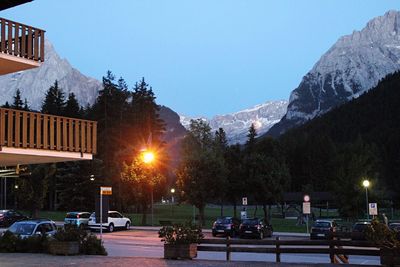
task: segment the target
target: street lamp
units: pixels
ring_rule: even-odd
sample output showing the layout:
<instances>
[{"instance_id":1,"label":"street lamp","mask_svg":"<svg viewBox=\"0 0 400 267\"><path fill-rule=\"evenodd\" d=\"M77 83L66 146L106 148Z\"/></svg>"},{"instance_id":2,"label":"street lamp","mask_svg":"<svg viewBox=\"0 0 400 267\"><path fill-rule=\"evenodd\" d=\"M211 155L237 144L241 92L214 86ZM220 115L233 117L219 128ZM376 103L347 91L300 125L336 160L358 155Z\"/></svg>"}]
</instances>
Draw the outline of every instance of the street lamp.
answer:
<instances>
[{"instance_id":1,"label":"street lamp","mask_svg":"<svg viewBox=\"0 0 400 267\"><path fill-rule=\"evenodd\" d=\"M366 208L367 216L367 220L369 220L369 210L368 195L368 188L370 185L370 184L369 180L365 179L362 183L363 187L365 188L366 202Z\"/></svg>"},{"instance_id":2,"label":"street lamp","mask_svg":"<svg viewBox=\"0 0 400 267\"><path fill-rule=\"evenodd\" d=\"M174 203L174 197L175 189L173 188L172 187L170 191L171 193L171 202Z\"/></svg>"},{"instance_id":3,"label":"street lamp","mask_svg":"<svg viewBox=\"0 0 400 267\"><path fill-rule=\"evenodd\" d=\"M143 163L150 165L154 162L155 158L155 154L151 151L148 151L146 150L142 152L142 159ZM154 215L153 202L154 202L153 197L153 184L151 187L151 225L153 226L154 219Z\"/></svg>"},{"instance_id":4,"label":"street lamp","mask_svg":"<svg viewBox=\"0 0 400 267\"><path fill-rule=\"evenodd\" d=\"M95 180L95 176L94 175L90 175L90 181L94 181Z\"/></svg>"}]
</instances>

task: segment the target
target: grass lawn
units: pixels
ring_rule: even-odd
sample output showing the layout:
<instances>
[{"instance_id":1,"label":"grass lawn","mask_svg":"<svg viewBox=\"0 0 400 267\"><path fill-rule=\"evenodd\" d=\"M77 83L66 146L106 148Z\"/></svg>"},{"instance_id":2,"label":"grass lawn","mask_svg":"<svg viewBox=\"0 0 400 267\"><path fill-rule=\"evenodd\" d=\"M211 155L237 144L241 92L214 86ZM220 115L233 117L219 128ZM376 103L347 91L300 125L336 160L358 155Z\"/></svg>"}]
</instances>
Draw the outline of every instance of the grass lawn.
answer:
<instances>
[{"instance_id":1,"label":"grass lawn","mask_svg":"<svg viewBox=\"0 0 400 267\"><path fill-rule=\"evenodd\" d=\"M174 223L183 223L189 221L193 221L193 206L185 204L178 205L164 204L156 204L154 207L154 226L159 226L159 220L170 221ZM272 218L272 224L275 232L301 232L305 233L306 229L305 225L299 226L296 225L296 220L290 219ZM221 211L219 206L210 206L212 205L206 207L205 216L206 223L204 228L211 228L212 224L217 217L221 215ZM40 211L40 218L48 218L57 221L63 221L66 213L62 211ZM263 217L263 212L261 206L256 210L254 206L247 207L247 213L249 217ZM130 213L125 213L123 214L131 219L133 225L141 225L142 218L142 214ZM224 207L224 215L229 216L233 215L233 207ZM151 215L150 212L147 216L147 225L151 225ZM240 208L238 206L237 212L240 217ZM198 215L198 209L195 210L195 215Z\"/></svg>"}]
</instances>

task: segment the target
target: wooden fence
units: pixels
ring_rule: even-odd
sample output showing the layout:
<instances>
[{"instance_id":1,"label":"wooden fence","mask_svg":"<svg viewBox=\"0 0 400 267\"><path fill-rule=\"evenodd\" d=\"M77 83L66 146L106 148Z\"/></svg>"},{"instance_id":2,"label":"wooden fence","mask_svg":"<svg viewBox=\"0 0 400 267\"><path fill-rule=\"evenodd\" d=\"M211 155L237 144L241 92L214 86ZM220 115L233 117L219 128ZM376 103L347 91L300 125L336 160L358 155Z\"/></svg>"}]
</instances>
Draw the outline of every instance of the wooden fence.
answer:
<instances>
[{"instance_id":1,"label":"wooden fence","mask_svg":"<svg viewBox=\"0 0 400 267\"><path fill-rule=\"evenodd\" d=\"M325 254L329 256L331 263L338 263L340 261L347 264L349 255L357 255L380 256L380 250L370 243L365 241L330 240L280 240L278 236L275 240L253 240L231 239L229 237L226 239L203 239L198 246L198 251L202 251L225 252L227 261L231 260L231 253L234 252L261 253L266 253L275 254L276 262L281 262L281 254Z\"/></svg>"},{"instance_id":2,"label":"wooden fence","mask_svg":"<svg viewBox=\"0 0 400 267\"><path fill-rule=\"evenodd\" d=\"M0 52L28 59L37 61L44 62L45 56L44 48L45 40L45 36L44 38L45 31L40 29L2 18L0 18Z\"/></svg>"},{"instance_id":3,"label":"wooden fence","mask_svg":"<svg viewBox=\"0 0 400 267\"><path fill-rule=\"evenodd\" d=\"M0 147L4 146L16 148L28 148L61 151L88 153L96 154L97 150L97 122L72 118L64 117L32 112L2 108L0 108Z\"/></svg>"}]
</instances>

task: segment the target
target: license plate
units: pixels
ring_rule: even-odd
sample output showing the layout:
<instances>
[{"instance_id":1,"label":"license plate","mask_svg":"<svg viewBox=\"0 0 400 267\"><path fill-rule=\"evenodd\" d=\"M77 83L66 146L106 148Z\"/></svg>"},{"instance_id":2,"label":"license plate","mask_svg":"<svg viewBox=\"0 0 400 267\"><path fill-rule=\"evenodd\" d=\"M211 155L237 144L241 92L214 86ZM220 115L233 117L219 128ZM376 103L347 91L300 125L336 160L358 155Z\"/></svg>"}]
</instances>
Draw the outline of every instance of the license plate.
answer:
<instances>
[{"instance_id":1,"label":"license plate","mask_svg":"<svg viewBox=\"0 0 400 267\"><path fill-rule=\"evenodd\" d=\"M252 231L245 231L245 233L252 233Z\"/></svg>"},{"instance_id":2,"label":"license plate","mask_svg":"<svg viewBox=\"0 0 400 267\"><path fill-rule=\"evenodd\" d=\"M317 234L318 237L324 237L326 235L324 234Z\"/></svg>"},{"instance_id":3,"label":"license plate","mask_svg":"<svg viewBox=\"0 0 400 267\"><path fill-rule=\"evenodd\" d=\"M224 230L217 230L217 232L224 232Z\"/></svg>"}]
</instances>

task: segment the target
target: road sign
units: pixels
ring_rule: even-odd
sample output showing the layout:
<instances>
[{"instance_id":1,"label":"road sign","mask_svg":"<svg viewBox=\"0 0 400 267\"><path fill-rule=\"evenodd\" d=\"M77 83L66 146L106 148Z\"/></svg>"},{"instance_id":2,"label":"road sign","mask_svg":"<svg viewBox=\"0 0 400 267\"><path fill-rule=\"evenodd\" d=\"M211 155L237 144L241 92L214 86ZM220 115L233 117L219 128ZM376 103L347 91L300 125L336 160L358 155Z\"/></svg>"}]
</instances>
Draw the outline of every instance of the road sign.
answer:
<instances>
[{"instance_id":1,"label":"road sign","mask_svg":"<svg viewBox=\"0 0 400 267\"><path fill-rule=\"evenodd\" d=\"M100 187L100 194L103 195L112 195L112 187Z\"/></svg>"},{"instance_id":2,"label":"road sign","mask_svg":"<svg viewBox=\"0 0 400 267\"><path fill-rule=\"evenodd\" d=\"M304 195L303 199L305 203L306 202L309 202L310 200L310 196L308 195Z\"/></svg>"},{"instance_id":3,"label":"road sign","mask_svg":"<svg viewBox=\"0 0 400 267\"><path fill-rule=\"evenodd\" d=\"M369 215L373 215L374 216L378 215L378 210L377 203L369 203Z\"/></svg>"},{"instance_id":4,"label":"road sign","mask_svg":"<svg viewBox=\"0 0 400 267\"><path fill-rule=\"evenodd\" d=\"M247 211L243 210L245 211L241 211L241 219L247 219Z\"/></svg>"},{"instance_id":5,"label":"road sign","mask_svg":"<svg viewBox=\"0 0 400 267\"><path fill-rule=\"evenodd\" d=\"M303 214L311 214L311 203L309 202L303 202Z\"/></svg>"},{"instance_id":6,"label":"road sign","mask_svg":"<svg viewBox=\"0 0 400 267\"><path fill-rule=\"evenodd\" d=\"M247 197L243 197L242 200L242 204L243 206L247 206Z\"/></svg>"}]
</instances>

